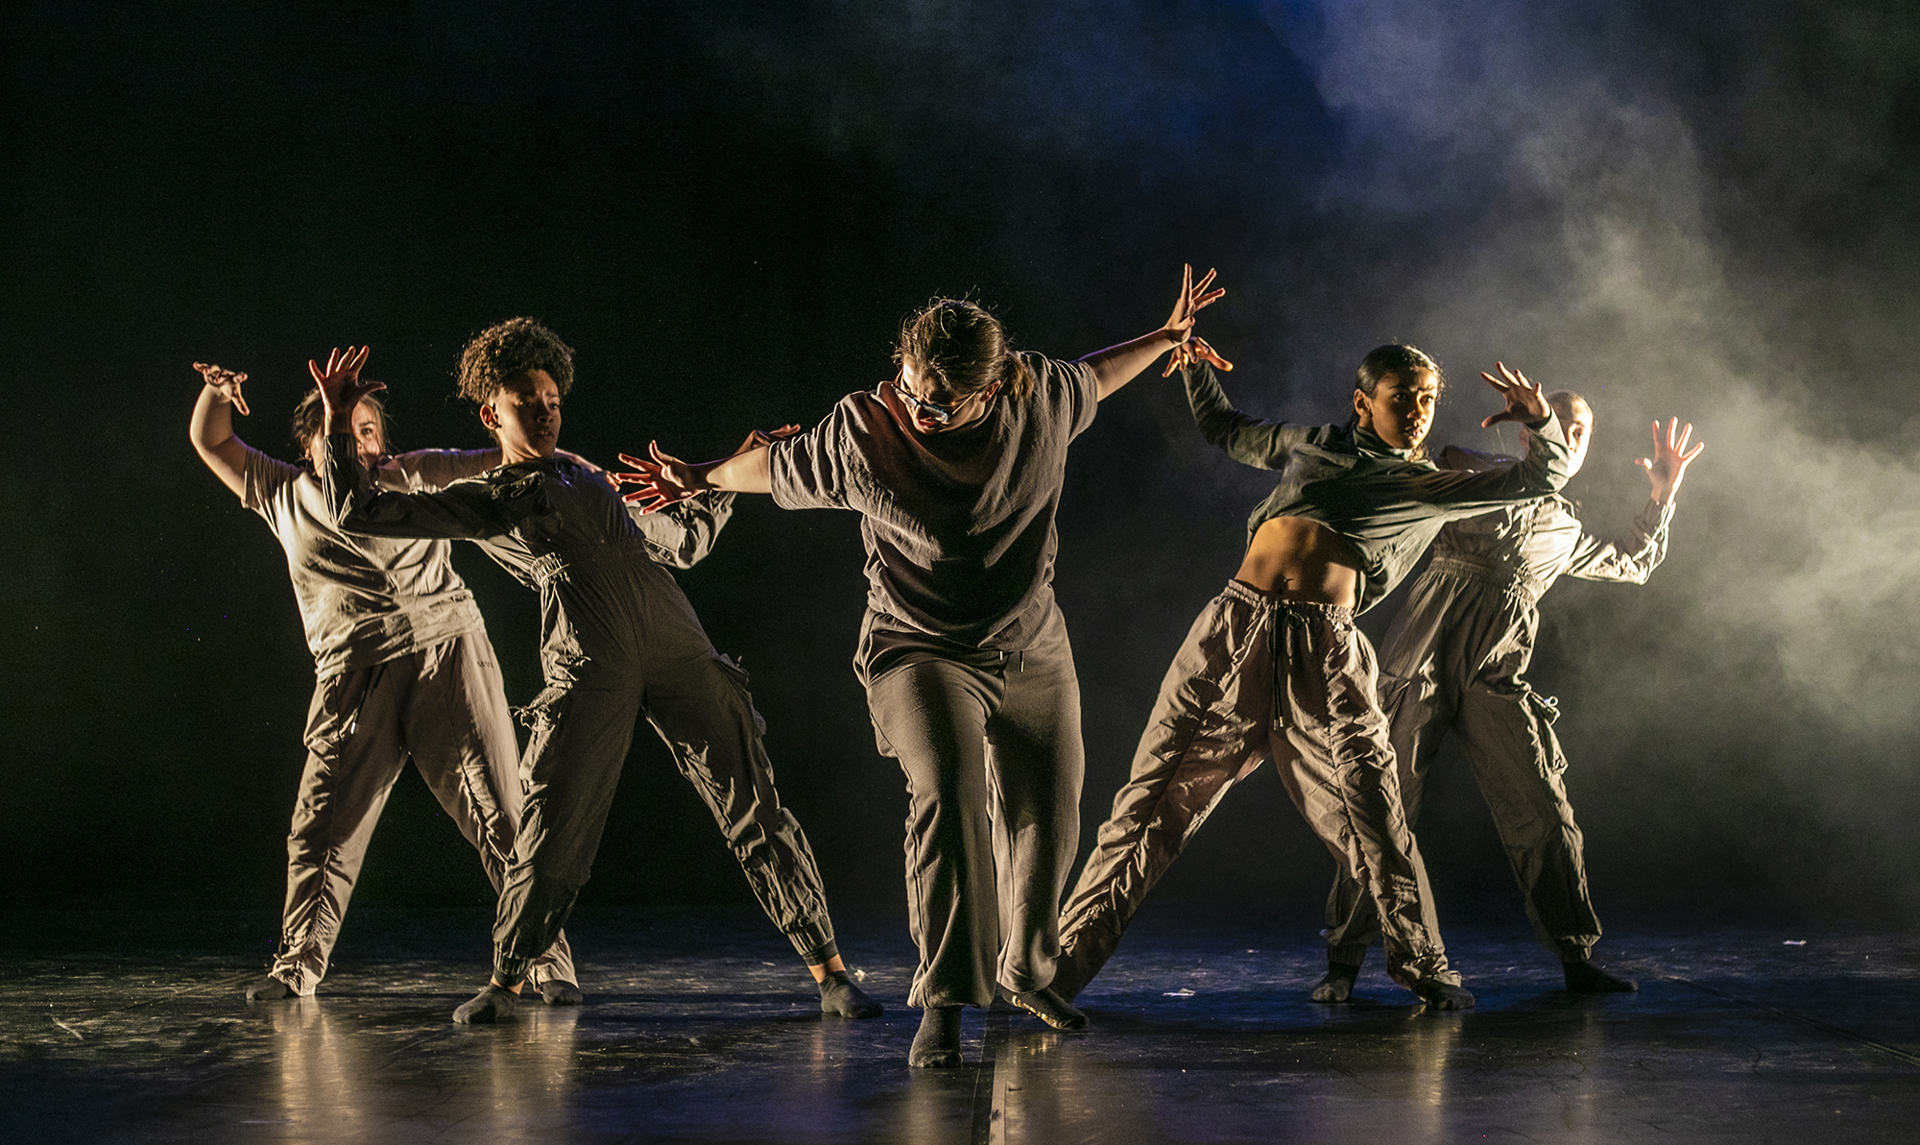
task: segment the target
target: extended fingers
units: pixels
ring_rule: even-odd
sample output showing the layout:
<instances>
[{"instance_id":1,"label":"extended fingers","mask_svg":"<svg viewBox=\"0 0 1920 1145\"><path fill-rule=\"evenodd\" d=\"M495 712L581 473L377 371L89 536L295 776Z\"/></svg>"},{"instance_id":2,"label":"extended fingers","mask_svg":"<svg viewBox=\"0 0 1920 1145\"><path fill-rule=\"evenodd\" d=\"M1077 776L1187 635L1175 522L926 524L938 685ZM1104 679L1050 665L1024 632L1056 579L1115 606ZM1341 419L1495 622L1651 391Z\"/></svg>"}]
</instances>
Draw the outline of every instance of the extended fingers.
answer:
<instances>
[{"instance_id":1,"label":"extended fingers","mask_svg":"<svg viewBox=\"0 0 1920 1145\"><path fill-rule=\"evenodd\" d=\"M1232 372L1233 364L1226 360L1209 344L1203 339L1195 337L1192 341L1192 346L1190 352L1192 356L1208 362L1226 372Z\"/></svg>"}]
</instances>

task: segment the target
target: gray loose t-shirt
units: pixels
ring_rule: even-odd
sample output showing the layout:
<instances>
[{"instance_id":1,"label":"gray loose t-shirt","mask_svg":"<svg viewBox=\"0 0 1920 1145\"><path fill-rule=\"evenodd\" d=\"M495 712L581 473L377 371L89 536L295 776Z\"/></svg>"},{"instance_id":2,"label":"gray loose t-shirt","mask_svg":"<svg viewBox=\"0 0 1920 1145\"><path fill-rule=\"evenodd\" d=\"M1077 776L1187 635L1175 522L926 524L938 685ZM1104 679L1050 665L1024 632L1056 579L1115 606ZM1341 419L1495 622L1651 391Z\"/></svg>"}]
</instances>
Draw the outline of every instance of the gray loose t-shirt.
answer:
<instances>
[{"instance_id":1,"label":"gray loose t-shirt","mask_svg":"<svg viewBox=\"0 0 1920 1145\"><path fill-rule=\"evenodd\" d=\"M1019 354L1036 379L1033 394L1022 400L999 394L979 421L948 432L920 435L906 424L910 418L889 386L846 396L815 428L770 447L771 492L782 508L841 508L861 512L870 610L880 621L963 647L1021 651L1034 638L1053 603L1051 583L1057 542L1055 521L1069 443L1092 423L1099 396L1091 366Z\"/></svg>"},{"instance_id":2,"label":"gray loose t-shirt","mask_svg":"<svg viewBox=\"0 0 1920 1145\"><path fill-rule=\"evenodd\" d=\"M336 528L321 485L309 469L277 460L247 446L243 503L266 520L283 547L308 644L320 679L389 661L465 634L484 631L484 623L469 591L450 565L450 546L446 541L353 537ZM485 470L498 455L494 450L462 451L422 450L386 459L376 470L381 488L406 492L431 491Z\"/></svg>"}]
</instances>

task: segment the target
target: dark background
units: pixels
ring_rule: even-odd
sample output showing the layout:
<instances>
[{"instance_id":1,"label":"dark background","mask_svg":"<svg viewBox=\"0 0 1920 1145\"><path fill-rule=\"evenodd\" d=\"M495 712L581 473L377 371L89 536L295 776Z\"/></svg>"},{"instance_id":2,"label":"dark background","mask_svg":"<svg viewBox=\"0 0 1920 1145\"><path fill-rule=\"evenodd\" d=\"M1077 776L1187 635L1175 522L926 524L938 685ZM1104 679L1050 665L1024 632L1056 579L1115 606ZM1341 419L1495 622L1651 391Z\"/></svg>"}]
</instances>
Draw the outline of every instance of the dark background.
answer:
<instances>
[{"instance_id":1,"label":"dark background","mask_svg":"<svg viewBox=\"0 0 1920 1145\"><path fill-rule=\"evenodd\" d=\"M1599 532L1621 529L1643 501L1647 422L1678 413L1710 444L1683 491L1671 558L1645 589L1566 582L1548 600L1537 684L1563 698L1563 732L1600 909L1907 924L1920 912L1916 673L1920 315L1920 18L1903 3L1458 1L883 5L787 2L663 5L15 4L1 53L5 357L11 439L0 493L10 586L0 617L0 904L276 905L312 673L277 544L200 464L185 439L199 358L252 372L245 439L283 457L307 356L367 341L404 447L485 443L450 383L457 348L479 328L516 313L541 317L579 349L563 444L602 461L654 439L693 457L723 453L750 427L817 420L840 395L884 377L899 318L934 294L968 294L995 307L1019 345L1071 358L1156 327L1174 298L1181 261L1218 268L1230 294L1201 325L1238 367L1228 386L1243 407L1297 421L1341 420L1353 366L1377 342L1416 341L1453 372L1438 439L1500 449L1476 421L1495 406L1474 375L1498 357L1591 398L1600 420L1589 467L1570 488ZM1247 510L1269 484L1207 448L1157 371L1114 398L1076 447L1060 522L1059 594L1078 646L1089 753L1083 850L1122 778L1160 676L1192 617L1236 567ZM835 903L898 911L903 779L876 754L849 661L864 588L855 517L785 512L744 504L711 561L681 578L718 644L752 670L784 796L808 827ZM637 741L586 904L744 902L745 884L657 740ZM1317 904L1332 866L1267 771L1229 799L1155 898L1236 909ZM411 774L396 789L357 901L393 905L484 905L489 894L472 855ZM1445 910L1521 920L1502 857L1462 766L1433 789L1420 833ZM454 557L480 597L516 703L537 690L534 599L467 547ZM1377 637L1399 598L1366 618Z\"/></svg>"}]
</instances>

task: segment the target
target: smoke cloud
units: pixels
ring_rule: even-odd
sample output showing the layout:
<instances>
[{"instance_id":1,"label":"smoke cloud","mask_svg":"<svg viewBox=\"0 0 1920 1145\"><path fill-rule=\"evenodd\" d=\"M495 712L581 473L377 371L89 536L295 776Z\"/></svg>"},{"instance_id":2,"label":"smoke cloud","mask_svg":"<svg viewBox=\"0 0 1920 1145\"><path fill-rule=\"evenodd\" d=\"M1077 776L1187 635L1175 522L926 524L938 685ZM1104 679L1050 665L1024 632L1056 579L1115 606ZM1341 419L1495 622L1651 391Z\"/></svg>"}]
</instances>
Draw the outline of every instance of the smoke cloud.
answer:
<instances>
[{"instance_id":1,"label":"smoke cloud","mask_svg":"<svg viewBox=\"0 0 1920 1145\"><path fill-rule=\"evenodd\" d=\"M1233 295L1204 325L1244 365L1230 385L1245 407L1294 420L1335 420L1351 365L1375 342L1404 337L1444 356L1454 380L1439 436L1483 448L1513 447L1476 428L1484 401L1472 376L1499 358L1591 398L1600 424L1588 470L1571 489L1596 532L1620 529L1644 501L1648 423L1678 415L1709 445L1682 490L1671 559L1644 589L1566 583L1549 600L1539 683L1566 696L1575 792L1591 834L1649 843L1608 857L1617 876L1654 900L1783 884L1804 887L1804 903L1920 907L1911 742L1920 729L1915 646L1920 643L1920 495L1914 367L1920 303L1907 281L1920 229L1908 187L1917 164L1915 24L1893 5L1545 5L1506 0L1330 2L1243 6L1063 4L1036 11L928 3L887 10L828 3L802 24L741 21L709 29L711 49L777 115L945 204L971 203L1006 284L999 299L1062 354L1129 332L1126 322L1060 313L1102 293L1077 284L1187 259L1220 265ZM1168 488L1129 495L1167 547L1219 559L1240 540L1193 501L1248 503L1261 482L1214 459L1165 404L1120 414ZM1154 637L1116 636L1132 656L1175 639L1186 618L1160 618L1173 580L1199 578L1179 599L1209 592L1225 571L1143 570L1133 595L1103 580L1102 628L1155 627ZM1068 521L1069 543L1118 559L1132 538ZM1135 695L1158 667L1121 669Z\"/></svg>"}]
</instances>

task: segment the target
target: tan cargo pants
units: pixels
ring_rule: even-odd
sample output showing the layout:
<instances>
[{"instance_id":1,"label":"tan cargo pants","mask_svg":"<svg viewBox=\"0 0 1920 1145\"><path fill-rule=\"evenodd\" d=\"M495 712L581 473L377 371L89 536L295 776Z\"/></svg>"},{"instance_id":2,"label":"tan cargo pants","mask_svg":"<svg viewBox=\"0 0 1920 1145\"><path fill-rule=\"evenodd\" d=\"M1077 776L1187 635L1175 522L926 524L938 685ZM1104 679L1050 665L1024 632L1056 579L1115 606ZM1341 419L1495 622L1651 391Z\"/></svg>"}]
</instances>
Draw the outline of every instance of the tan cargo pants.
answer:
<instances>
[{"instance_id":1,"label":"tan cargo pants","mask_svg":"<svg viewBox=\"0 0 1920 1145\"><path fill-rule=\"evenodd\" d=\"M1172 663L1121 792L1061 916L1061 953L1054 989L1071 998L1102 968L1153 884L1163 875L1229 788L1271 756L1295 805L1344 869L1380 902L1391 974L1403 986L1425 979L1459 984L1445 957L1419 852L1402 814L1386 721L1376 700L1376 666L1371 646L1353 624L1351 609L1279 600L1235 581L1201 612Z\"/></svg>"},{"instance_id":2,"label":"tan cargo pants","mask_svg":"<svg viewBox=\"0 0 1920 1145\"><path fill-rule=\"evenodd\" d=\"M450 819L478 853L489 882L498 890L513 852L522 803L515 732L494 653L484 633L473 633L367 668L352 670L318 682L304 735L308 750L288 839L289 865L280 949L268 973L302 996L312 995L324 976L369 843L393 785L410 758ZM577 981L566 939L559 935L533 969L532 979Z\"/></svg>"},{"instance_id":3,"label":"tan cargo pants","mask_svg":"<svg viewBox=\"0 0 1920 1145\"><path fill-rule=\"evenodd\" d=\"M1389 718L1403 805L1410 825L1417 821L1425 779L1449 728L1460 733L1540 942L1565 961L1584 961L1601 934L1584 867L1582 833L1574 818L1563 781L1567 762L1553 729L1558 707L1524 681L1540 623L1532 594L1507 592L1484 577L1429 570L1416 581L1408 602L1386 637L1380 697ZM1344 871L1338 871L1328 899L1326 919L1330 958L1359 965L1368 945L1379 941L1380 932L1372 901Z\"/></svg>"}]
</instances>

